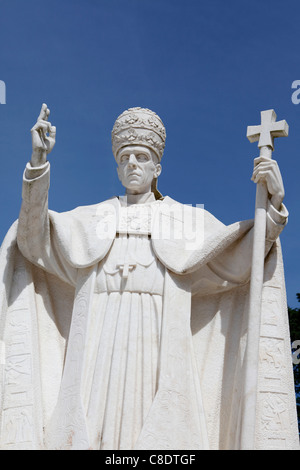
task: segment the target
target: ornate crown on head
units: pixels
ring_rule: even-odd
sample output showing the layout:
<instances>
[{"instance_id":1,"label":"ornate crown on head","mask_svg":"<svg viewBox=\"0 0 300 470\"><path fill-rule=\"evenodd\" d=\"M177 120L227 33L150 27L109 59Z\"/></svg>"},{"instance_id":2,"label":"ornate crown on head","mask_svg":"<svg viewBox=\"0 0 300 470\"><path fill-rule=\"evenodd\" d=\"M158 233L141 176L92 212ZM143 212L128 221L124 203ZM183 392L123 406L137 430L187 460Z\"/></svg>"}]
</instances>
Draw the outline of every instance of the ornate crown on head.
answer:
<instances>
[{"instance_id":1,"label":"ornate crown on head","mask_svg":"<svg viewBox=\"0 0 300 470\"><path fill-rule=\"evenodd\" d=\"M160 161L162 157L165 145L166 133L165 128L162 121L156 113L148 109L139 107L133 107L123 112L117 119L112 130L112 148L115 159L119 149L127 145L145 145L154 151Z\"/></svg>"}]
</instances>

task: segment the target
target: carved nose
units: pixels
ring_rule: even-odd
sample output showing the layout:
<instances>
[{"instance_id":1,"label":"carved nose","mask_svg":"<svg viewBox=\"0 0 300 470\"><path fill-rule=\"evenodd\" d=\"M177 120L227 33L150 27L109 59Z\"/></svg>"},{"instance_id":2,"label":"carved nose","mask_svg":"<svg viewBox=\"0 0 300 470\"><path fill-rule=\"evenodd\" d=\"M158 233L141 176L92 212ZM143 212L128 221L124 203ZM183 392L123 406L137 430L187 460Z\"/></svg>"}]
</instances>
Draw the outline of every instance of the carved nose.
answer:
<instances>
[{"instance_id":1,"label":"carved nose","mask_svg":"<svg viewBox=\"0 0 300 470\"><path fill-rule=\"evenodd\" d=\"M131 154L129 158L128 165L131 167L135 167L137 166L137 162L134 154Z\"/></svg>"}]
</instances>

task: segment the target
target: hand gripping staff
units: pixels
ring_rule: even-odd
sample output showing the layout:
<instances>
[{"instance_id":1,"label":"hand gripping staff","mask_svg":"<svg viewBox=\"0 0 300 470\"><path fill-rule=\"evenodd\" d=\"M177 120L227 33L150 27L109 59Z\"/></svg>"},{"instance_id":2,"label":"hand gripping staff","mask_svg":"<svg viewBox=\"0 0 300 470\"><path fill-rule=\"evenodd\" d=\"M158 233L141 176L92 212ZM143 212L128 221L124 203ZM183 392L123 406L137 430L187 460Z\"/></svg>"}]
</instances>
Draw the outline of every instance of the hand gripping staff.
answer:
<instances>
[{"instance_id":1,"label":"hand gripping staff","mask_svg":"<svg viewBox=\"0 0 300 470\"><path fill-rule=\"evenodd\" d=\"M259 348L261 317L261 304L264 270L266 224L268 196L267 184L263 181L258 181L256 191L256 197L253 242L252 265L251 272L248 325L247 344L245 355L245 375L242 412L241 450L255 450L256 403L257 399L258 368L259 358ZM274 137L288 136L288 123L284 120L276 122L276 114L272 108L271 110L261 111L261 124L256 126L248 126L247 131L247 136L250 142L258 141L258 146L260 150L260 156L266 157L271 159L274 148Z\"/></svg>"}]
</instances>

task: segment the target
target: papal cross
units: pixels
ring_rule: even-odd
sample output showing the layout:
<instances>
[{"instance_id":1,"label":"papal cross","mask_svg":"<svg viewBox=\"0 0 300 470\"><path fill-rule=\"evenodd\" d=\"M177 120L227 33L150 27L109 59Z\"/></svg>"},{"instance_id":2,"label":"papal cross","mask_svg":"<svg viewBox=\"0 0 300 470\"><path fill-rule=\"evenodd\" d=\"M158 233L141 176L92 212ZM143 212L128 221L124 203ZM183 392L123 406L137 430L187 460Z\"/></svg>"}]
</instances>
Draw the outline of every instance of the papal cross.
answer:
<instances>
[{"instance_id":1,"label":"papal cross","mask_svg":"<svg viewBox=\"0 0 300 470\"><path fill-rule=\"evenodd\" d=\"M240 441L242 450L254 450L256 443L257 406L258 388L258 370L260 349L262 292L264 279L265 241L267 220L268 192L266 181L262 180L257 183L256 192L255 218L254 222L253 237L252 262L248 308L247 343L244 361L244 379L243 402L241 417L241 426ZM284 120L276 122L276 114L272 108L271 110L261 111L261 125L257 126L248 126L247 131L247 136L250 142L258 141L258 146L260 149L260 157L272 158L272 152L274 149L274 138L288 136L288 123Z\"/></svg>"},{"instance_id":2,"label":"papal cross","mask_svg":"<svg viewBox=\"0 0 300 470\"><path fill-rule=\"evenodd\" d=\"M258 146L260 149L264 148L269 150L269 156L274 149L274 137L280 137L287 136L289 128L287 122L283 120L276 122L276 114L274 110L270 109L271 110L261 111L261 124L254 126L248 126L247 131L247 136L250 142L258 141Z\"/></svg>"}]
</instances>

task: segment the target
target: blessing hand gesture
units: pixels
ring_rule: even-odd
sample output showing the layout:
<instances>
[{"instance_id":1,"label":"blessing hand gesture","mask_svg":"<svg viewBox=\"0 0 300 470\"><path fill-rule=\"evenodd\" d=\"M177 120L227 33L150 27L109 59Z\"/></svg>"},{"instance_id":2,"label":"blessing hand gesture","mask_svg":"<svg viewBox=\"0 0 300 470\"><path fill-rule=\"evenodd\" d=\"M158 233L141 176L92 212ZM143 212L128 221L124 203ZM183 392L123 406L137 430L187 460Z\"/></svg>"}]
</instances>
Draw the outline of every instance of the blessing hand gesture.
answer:
<instances>
[{"instance_id":1,"label":"blessing hand gesture","mask_svg":"<svg viewBox=\"0 0 300 470\"><path fill-rule=\"evenodd\" d=\"M32 147L33 151L31 159L31 165L35 167L43 165L47 161L47 156L52 150L55 144L56 131L56 127L51 125L48 119L50 111L46 104L43 104L38 118L36 123L31 130L32 140Z\"/></svg>"}]
</instances>

